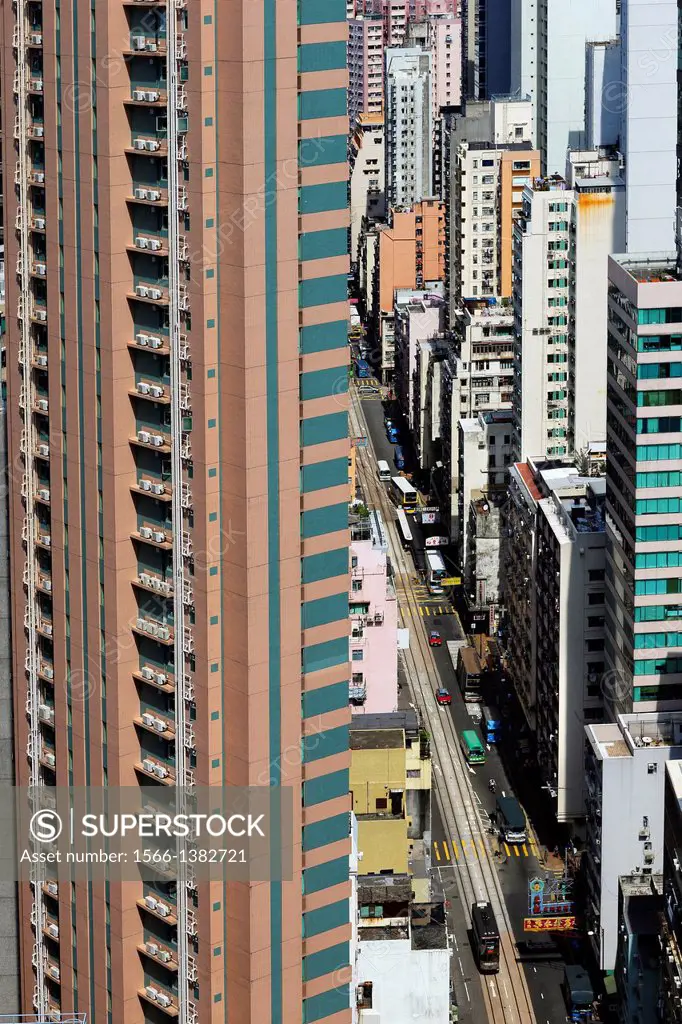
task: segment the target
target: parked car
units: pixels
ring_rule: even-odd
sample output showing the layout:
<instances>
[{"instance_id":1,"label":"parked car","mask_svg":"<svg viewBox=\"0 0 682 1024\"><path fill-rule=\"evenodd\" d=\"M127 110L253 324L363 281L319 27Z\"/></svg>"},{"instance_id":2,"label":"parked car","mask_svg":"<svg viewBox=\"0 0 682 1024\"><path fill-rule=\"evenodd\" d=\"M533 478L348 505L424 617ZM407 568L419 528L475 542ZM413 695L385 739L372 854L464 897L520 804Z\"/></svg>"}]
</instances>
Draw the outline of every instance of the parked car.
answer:
<instances>
[{"instance_id":1,"label":"parked car","mask_svg":"<svg viewBox=\"0 0 682 1024\"><path fill-rule=\"evenodd\" d=\"M442 706L451 705L452 701L451 695L447 689L440 686L436 691L436 699L438 704Z\"/></svg>"},{"instance_id":2,"label":"parked car","mask_svg":"<svg viewBox=\"0 0 682 1024\"><path fill-rule=\"evenodd\" d=\"M436 630L431 630L429 634L429 645L432 647L442 647L442 639L440 633Z\"/></svg>"}]
</instances>

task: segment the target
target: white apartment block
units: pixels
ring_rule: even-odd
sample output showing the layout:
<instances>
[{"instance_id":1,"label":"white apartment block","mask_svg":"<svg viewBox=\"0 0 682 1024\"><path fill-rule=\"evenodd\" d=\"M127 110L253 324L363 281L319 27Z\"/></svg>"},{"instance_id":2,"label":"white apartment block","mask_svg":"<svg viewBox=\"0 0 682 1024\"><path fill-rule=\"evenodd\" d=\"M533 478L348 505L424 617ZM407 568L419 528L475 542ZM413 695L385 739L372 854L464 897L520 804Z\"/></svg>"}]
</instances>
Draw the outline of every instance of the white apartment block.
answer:
<instances>
[{"instance_id":1,"label":"white apartment block","mask_svg":"<svg viewBox=\"0 0 682 1024\"><path fill-rule=\"evenodd\" d=\"M393 207L410 207L420 200L432 196L433 186L432 153L433 124L431 100L431 54L415 48L407 49L388 48L386 52L386 105L386 164L388 200Z\"/></svg>"},{"instance_id":2,"label":"white apartment block","mask_svg":"<svg viewBox=\"0 0 682 1024\"><path fill-rule=\"evenodd\" d=\"M558 457L568 453L568 364L570 225L573 196L563 180L542 179L535 183L535 188L525 187L523 194L523 211L514 228L514 275L515 361L513 402L515 413L514 431L516 458L524 461L527 456Z\"/></svg>"},{"instance_id":3,"label":"white apartment block","mask_svg":"<svg viewBox=\"0 0 682 1024\"><path fill-rule=\"evenodd\" d=\"M589 42L586 47L586 119L585 148L590 150L610 146L619 146L624 102L621 84L621 43L620 38L603 42Z\"/></svg>"},{"instance_id":4,"label":"white apartment block","mask_svg":"<svg viewBox=\"0 0 682 1024\"><path fill-rule=\"evenodd\" d=\"M524 191L523 212L515 227L514 270L514 304L516 320L516 371L515 386L517 458L531 456L562 457L569 451L589 449L591 445L603 443L606 437L606 364L608 257L624 238L624 186L617 157L605 153L578 152L571 155L569 185L560 178L540 179Z\"/></svg>"},{"instance_id":5,"label":"white apartment block","mask_svg":"<svg viewBox=\"0 0 682 1024\"><path fill-rule=\"evenodd\" d=\"M512 0L512 29L511 36L512 68L511 91L532 97L536 117L537 143L543 154L543 169L546 174L564 173L568 149L585 147L585 120L586 42L612 40L617 34L616 0L518 0Z\"/></svg>"},{"instance_id":6,"label":"white apartment block","mask_svg":"<svg viewBox=\"0 0 682 1024\"><path fill-rule=\"evenodd\" d=\"M386 200L384 126L383 117L379 114L361 114L350 142L350 222L351 241L350 254L353 265L359 261L360 242L365 221L371 222L384 219L386 214Z\"/></svg>"},{"instance_id":7,"label":"white apartment block","mask_svg":"<svg viewBox=\"0 0 682 1024\"><path fill-rule=\"evenodd\" d=\"M621 15L622 104L621 147L625 160L627 192L627 227L626 252L631 253L674 250L675 246L675 226L678 125L677 55L678 51L678 9L676 0L623 0Z\"/></svg>"},{"instance_id":8,"label":"white apartment block","mask_svg":"<svg viewBox=\"0 0 682 1024\"><path fill-rule=\"evenodd\" d=\"M416 388L417 364L420 343L434 338L442 332L444 325L444 299L424 298L413 301L396 302L394 310L394 363L393 386L395 397L412 434L418 429L420 418L420 395Z\"/></svg>"},{"instance_id":9,"label":"white apartment block","mask_svg":"<svg viewBox=\"0 0 682 1024\"><path fill-rule=\"evenodd\" d=\"M348 65L348 88L347 97L349 120L352 132L361 114L382 115L384 93L383 22L381 16L369 15L350 19L348 25L347 61Z\"/></svg>"}]
</instances>

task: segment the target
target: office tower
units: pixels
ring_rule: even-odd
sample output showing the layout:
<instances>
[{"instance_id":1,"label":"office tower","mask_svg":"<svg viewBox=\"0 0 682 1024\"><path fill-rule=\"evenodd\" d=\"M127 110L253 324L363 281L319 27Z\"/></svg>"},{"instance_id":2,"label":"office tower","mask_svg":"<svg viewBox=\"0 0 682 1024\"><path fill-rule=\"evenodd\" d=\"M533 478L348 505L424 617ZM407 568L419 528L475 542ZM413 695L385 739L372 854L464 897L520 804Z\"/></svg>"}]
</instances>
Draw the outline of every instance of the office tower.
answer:
<instances>
[{"instance_id":1,"label":"office tower","mask_svg":"<svg viewBox=\"0 0 682 1024\"><path fill-rule=\"evenodd\" d=\"M626 252L631 253L672 251L675 247L675 228L674 211L676 206L678 125L678 96L677 73L672 53L677 49L679 11L675 0L663 0L653 4L644 0L623 0L621 14L621 85L615 105L621 115L620 148L625 160L627 217Z\"/></svg>"},{"instance_id":2,"label":"office tower","mask_svg":"<svg viewBox=\"0 0 682 1024\"><path fill-rule=\"evenodd\" d=\"M432 166L432 149L433 127L431 100L431 55L417 48L403 49L388 48L385 55L386 65L385 78L386 100L385 104L387 199L392 206L409 207L420 200L431 197L433 193Z\"/></svg>"},{"instance_id":3,"label":"office tower","mask_svg":"<svg viewBox=\"0 0 682 1024\"><path fill-rule=\"evenodd\" d=\"M511 0L467 0L462 4L463 26L463 92L468 99L483 100L495 95L504 95L510 92L511 54Z\"/></svg>"},{"instance_id":4,"label":"office tower","mask_svg":"<svg viewBox=\"0 0 682 1024\"><path fill-rule=\"evenodd\" d=\"M380 15L366 15L348 20L348 112L351 131L357 124L361 114L377 116L381 116L382 112L384 92L384 60L383 23Z\"/></svg>"},{"instance_id":5,"label":"office tower","mask_svg":"<svg viewBox=\"0 0 682 1024\"><path fill-rule=\"evenodd\" d=\"M612 40L617 34L616 0L581 0L568 4L560 0L512 0L511 29L511 91L530 96L533 102L536 119L537 144L543 155L543 174L564 173L567 150L585 147L585 98L586 42Z\"/></svg>"},{"instance_id":6,"label":"office tower","mask_svg":"<svg viewBox=\"0 0 682 1024\"><path fill-rule=\"evenodd\" d=\"M288 785L294 789L294 880L257 885L170 882L101 886L21 886L20 907L22 1008L85 1010L92 1021L157 1021L169 1014L184 1024L229 1018L245 1023L350 1018L348 986L337 983L348 941L348 444L341 382L346 376L348 229L345 4L340 0L302 0L298 5L249 0L227 4L154 0L75 1L67 7L22 0L3 6L3 123L15 129L5 151L5 179L17 183L8 197L8 427L10 463L16 468L10 496L13 662L18 777L21 785Z\"/></svg>"},{"instance_id":7,"label":"office tower","mask_svg":"<svg viewBox=\"0 0 682 1024\"><path fill-rule=\"evenodd\" d=\"M672 253L610 257L608 306L607 527L608 570L607 575L606 658L611 708L623 711L651 711L682 699L682 631L676 631L682 616L682 566L679 551L682 529L679 462L682 450L681 393L678 385L682 344L682 283Z\"/></svg>"}]
</instances>

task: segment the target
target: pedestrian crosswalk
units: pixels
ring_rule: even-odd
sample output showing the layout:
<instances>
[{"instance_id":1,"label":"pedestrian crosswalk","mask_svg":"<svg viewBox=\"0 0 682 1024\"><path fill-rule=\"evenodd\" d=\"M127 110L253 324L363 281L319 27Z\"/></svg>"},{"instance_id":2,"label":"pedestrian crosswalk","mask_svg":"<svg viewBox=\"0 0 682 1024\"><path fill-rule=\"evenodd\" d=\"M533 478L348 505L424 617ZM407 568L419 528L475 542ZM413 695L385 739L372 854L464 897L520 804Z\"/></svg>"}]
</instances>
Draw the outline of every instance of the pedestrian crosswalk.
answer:
<instances>
[{"instance_id":1,"label":"pedestrian crosswalk","mask_svg":"<svg viewBox=\"0 0 682 1024\"><path fill-rule=\"evenodd\" d=\"M500 841L495 837L479 835L456 840L451 838L433 841L433 863L442 866L449 863L455 863L461 860L481 860L488 854L502 858L519 858L533 856L537 858L537 850L533 840L525 844L508 844Z\"/></svg>"},{"instance_id":2,"label":"pedestrian crosswalk","mask_svg":"<svg viewBox=\"0 0 682 1024\"><path fill-rule=\"evenodd\" d=\"M418 606L421 617L426 618L433 616L438 616L455 614L456 611L453 605L449 604L445 605L430 605L420 604Z\"/></svg>"}]
</instances>

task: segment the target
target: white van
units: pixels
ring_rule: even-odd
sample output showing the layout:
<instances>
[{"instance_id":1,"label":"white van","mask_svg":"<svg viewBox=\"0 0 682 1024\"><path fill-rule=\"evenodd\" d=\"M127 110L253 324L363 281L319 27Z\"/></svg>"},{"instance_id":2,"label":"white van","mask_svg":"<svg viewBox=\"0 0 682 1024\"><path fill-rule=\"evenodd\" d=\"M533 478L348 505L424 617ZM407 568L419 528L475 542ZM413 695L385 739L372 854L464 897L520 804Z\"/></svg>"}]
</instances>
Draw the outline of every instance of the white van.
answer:
<instances>
[{"instance_id":1,"label":"white van","mask_svg":"<svg viewBox=\"0 0 682 1024\"><path fill-rule=\"evenodd\" d=\"M379 460L377 467L377 472L379 480L383 482L391 480L391 471L388 462L383 460Z\"/></svg>"}]
</instances>

